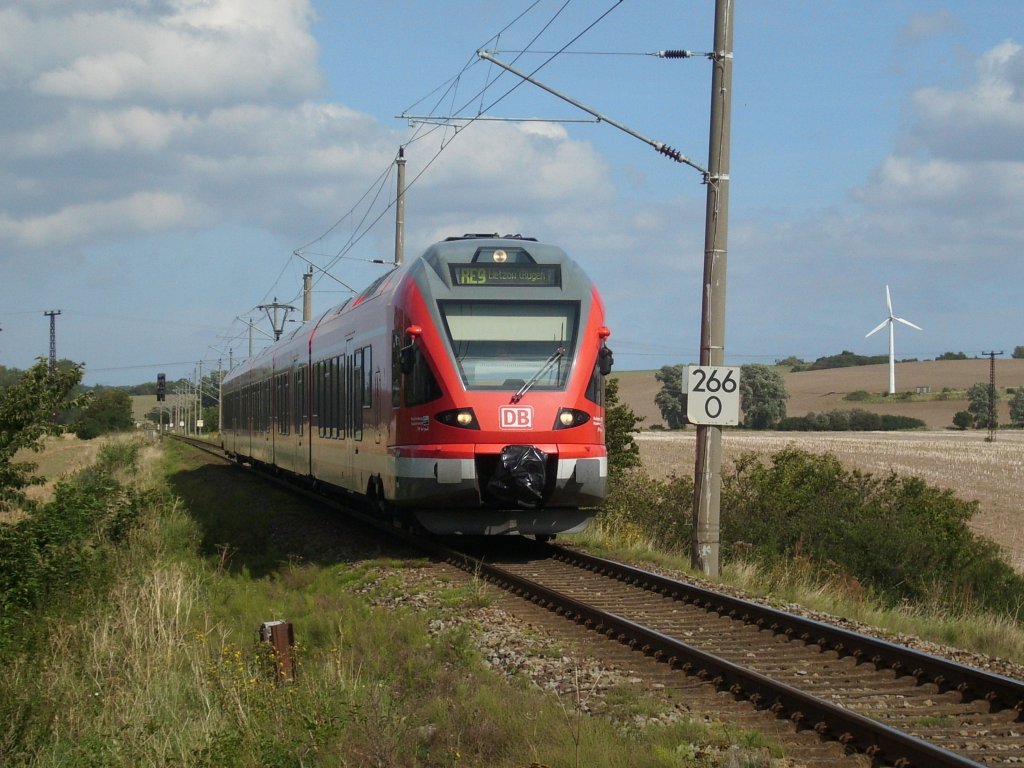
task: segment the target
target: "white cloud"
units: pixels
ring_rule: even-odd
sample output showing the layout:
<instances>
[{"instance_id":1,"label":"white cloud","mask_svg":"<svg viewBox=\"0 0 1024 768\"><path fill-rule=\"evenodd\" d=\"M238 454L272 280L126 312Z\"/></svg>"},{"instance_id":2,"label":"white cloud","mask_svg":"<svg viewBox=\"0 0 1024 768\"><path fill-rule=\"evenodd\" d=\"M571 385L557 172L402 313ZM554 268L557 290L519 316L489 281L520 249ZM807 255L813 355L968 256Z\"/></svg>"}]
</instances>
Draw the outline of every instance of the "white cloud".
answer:
<instances>
[{"instance_id":1,"label":"white cloud","mask_svg":"<svg viewBox=\"0 0 1024 768\"><path fill-rule=\"evenodd\" d=\"M856 215L861 226L889 244L887 250L915 258L946 262L974 257L981 248L995 248L985 253L990 259L1007 260L1006 244L1020 244L1024 238L1019 212L1024 186L1024 101L1024 48L1009 40L984 53L976 63L974 81L959 89L926 88L913 93L908 105L909 129L897 152L884 159L869 182L854 191L853 197L861 206Z\"/></svg>"},{"instance_id":2,"label":"white cloud","mask_svg":"<svg viewBox=\"0 0 1024 768\"><path fill-rule=\"evenodd\" d=\"M918 42L939 35L958 31L962 26L958 19L948 9L940 9L932 14L916 14L911 16L902 33L912 42Z\"/></svg>"},{"instance_id":3,"label":"white cloud","mask_svg":"<svg viewBox=\"0 0 1024 768\"><path fill-rule=\"evenodd\" d=\"M8 87L28 80L34 92L43 96L101 102L115 101L171 105L236 103L255 98L305 97L317 92L322 85L316 65L317 47L307 28L313 12L307 0L172 0L166 3L137 3L114 10L77 9L70 13L30 13L18 8L0 11L5 33L0 33L0 74Z\"/></svg>"},{"instance_id":4,"label":"white cloud","mask_svg":"<svg viewBox=\"0 0 1024 768\"><path fill-rule=\"evenodd\" d=\"M190 228L203 220L201 208L194 202L180 196L161 192L139 192L125 198L88 204L70 205L54 213L28 217L16 220L4 215L0 217L0 237L26 248L58 247L90 240L104 239L116 235L152 233L172 227Z\"/></svg>"},{"instance_id":5,"label":"white cloud","mask_svg":"<svg viewBox=\"0 0 1024 768\"><path fill-rule=\"evenodd\" d=\"M561 206L593 206L607 203L614 195L607 163L589 143L569 139L564 133L546 131L538 132L536 124L516 124L481 122L467 127L451 142L423 179L423 185L433 190L443 189L445 203L457 210L467 205L535 212L548 211L551 203L557 200ZM437 143L423 142L412 145L407 153L413 152L419 166L437 150Z\"/></svg>"},{"instance_id":6,"label":"white cloud","mask_svg":"<svg viewBox=\"0 0 1024 768\"><path fill-rule=\"evenodd\" d=\"M1024 160L1024 144L1019 140L1024 131L1024 47L1012 41L1006 41L985 53L976 64L976 80L970 87L960 90L945 90L933 87L919 90L913 96L910 104L913 120L911 137L917 146L941 157L968 160Z\"/></svg>"}]
</instances>

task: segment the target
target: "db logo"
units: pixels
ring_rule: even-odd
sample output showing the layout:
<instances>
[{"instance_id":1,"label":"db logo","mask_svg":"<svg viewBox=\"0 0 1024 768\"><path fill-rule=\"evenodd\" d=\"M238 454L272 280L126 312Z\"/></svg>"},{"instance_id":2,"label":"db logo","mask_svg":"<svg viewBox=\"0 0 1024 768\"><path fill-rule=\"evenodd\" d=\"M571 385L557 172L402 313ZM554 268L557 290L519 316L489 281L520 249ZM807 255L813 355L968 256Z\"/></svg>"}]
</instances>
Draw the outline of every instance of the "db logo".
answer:
<instances>
[{"instance_id":1,"label":"db logo","mask_svg":"<svg viewBox=\"0 0 1024 768\"><path fill-rule=\"evenodd\" d=\"M530 406L500 406L499 412L501 429L532 429L533 408Z\"/></svg>"}]
</instances>

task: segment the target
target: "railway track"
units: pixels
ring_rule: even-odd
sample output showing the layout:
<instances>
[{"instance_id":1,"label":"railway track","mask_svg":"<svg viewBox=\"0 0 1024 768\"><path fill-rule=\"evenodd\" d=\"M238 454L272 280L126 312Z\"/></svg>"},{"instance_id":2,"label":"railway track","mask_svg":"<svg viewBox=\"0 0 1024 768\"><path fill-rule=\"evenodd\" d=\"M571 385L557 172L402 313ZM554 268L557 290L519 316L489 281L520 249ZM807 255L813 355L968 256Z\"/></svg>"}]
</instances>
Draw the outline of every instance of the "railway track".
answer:
<instances>
[{"instance_id":1,"label":"railway track","mask_svg":"<svg viewBox=\"0 0 1024 768\"><path fill-rule=\"evenodd\" d=\"M487 578L688 675L699 676L760 708L869 756L877 765L918 766L1024 765L1024 683L859 634L553 545L488 563Z\"/></svg>"},{"instance_id":2,"label":"railway track","mask_svg":"<svg viewBox=\"0 0 1024 768\"><path fill-rule=\"evenodd\" d=\"M547 609L660 662L681 677L698 677L756 708L791 721L797 729L812 729L822 740L832 740L870 759L872 764L912 767L1024 766L1024 683L863 635L558 546L522 542L522 546L485 551L452 549L356 514L362 520ZM201 448L217 454L216 447L201 443Z\"/></svg>"}]
</instances>

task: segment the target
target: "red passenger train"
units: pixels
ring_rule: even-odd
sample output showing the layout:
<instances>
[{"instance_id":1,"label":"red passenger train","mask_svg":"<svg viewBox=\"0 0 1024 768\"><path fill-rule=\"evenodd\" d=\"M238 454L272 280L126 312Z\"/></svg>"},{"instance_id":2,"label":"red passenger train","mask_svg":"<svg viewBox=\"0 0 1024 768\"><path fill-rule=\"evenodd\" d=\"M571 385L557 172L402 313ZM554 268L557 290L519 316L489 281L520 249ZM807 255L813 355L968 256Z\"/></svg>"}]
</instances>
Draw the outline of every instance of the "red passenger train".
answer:
<instances>
[{"instance_id":1,"label":"red passenger train","mask_svg":"<svg viewBox=\"0 0 1024 768\"><path fill-rule=\"evenodd\" d=\"M585 528L605 493L607 466L602 378L612 370L602 301L594 285L562 249L518 236L468 235L433 244L425 253L381 277L359 295L330 310L229 373L222 383L222 447L241 459L274 467L334 488L367 495L382 514L416 518L430 532L445 534L533 534L544 538Z\"/></svg>"}]
</instances>

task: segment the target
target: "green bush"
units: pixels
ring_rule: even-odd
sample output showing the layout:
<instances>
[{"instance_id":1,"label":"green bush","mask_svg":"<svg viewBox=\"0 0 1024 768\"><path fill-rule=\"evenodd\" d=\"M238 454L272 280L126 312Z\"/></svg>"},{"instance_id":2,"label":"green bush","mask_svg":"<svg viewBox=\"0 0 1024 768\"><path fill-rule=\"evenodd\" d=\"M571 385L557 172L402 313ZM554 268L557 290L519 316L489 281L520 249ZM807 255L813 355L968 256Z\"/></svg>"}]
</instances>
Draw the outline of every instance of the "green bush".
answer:
<instances>
[{"instance_id":1,"label":"green bush","mask_svg":"<svg viewBox=\"0 0 1024 768\"><path fill-rule=\"evenodd\" d=\"M858 390L849 393L843 397L844 400L854 402L863 402L871 399L871 394L864 390Z\"/></svg>"},{"instance_id":2,"label":"green bush","mask_svg":"<svg viewBox=\"0 0 1024 768\"><path fill-rule=\"evenodd\" d=\"M106 577L109 548L122 542L137 523L141 511L149 499L147 495L122 486L101 465L81 470L72 480L58 484L52 501L29 509L28 516L12 524L0 525L0 652L16 644L11 631L38 608L56 609L102 583Z\"/></svg>"},{"instance_id":3,"label":"green bush","mask_svg":"<svg viewBox=\"0 0 1024 768\"><path fill-rule=\"evenodd\" d=\"M838 410L818 414L810 413L802 417L787 417L778 424L777 429L783 431L893 431L922 428L926 426L924 421L912 417L876 414L862 409L854 409L846 411Z\"/></svg>"},{"instance_id":4,"label":"green bush","mask_svg":"<svg viewBox=\"0 0 1024 768\"><path fill-rule=\"evenodd\" d=\"M963 410L955 413L952 422L958 429L964 430L974 425L974 415L969 411Z\"/></svg>"},{"instance_id":5,"label":"green bush","mask_svg":"<svg viewBox=\"0 0 1024 768\"><path fill-rule=\"evenodd\" d=\"M134 428L131 399L125 390L117 389L107 389L99 392L86 407L72 428L76 436L85 441L107 433L125 431Z\"/></svg>"},{"instance_id":6,"label":"green bush","mask_svg":"<svg viewBox=\"0 0 1024 768\"><path fill-rule=\"evenodd\" d=\"M1024 593L1024 578L1003 561L995 544L976 537L967 525L977 510L977 502L963 501L947 490L928 486L922 479L891 474L883 478L844 469L836 457L787 448L773 455L768 463L753 453L738 459L734 472L723 477L722 506L722 541L725 554L736 551L772 566L800 556L810 558L824 570L834 572L836 568L860 581L892 605L902 601L940 603L951 611L972 607L1011 613L1016 607L1015 596Z\"/></svg>"},{"instance_id":7,"label":"green bush","mask_svg":"<svg viewBox=\"0 0 1024 768\"><path fill-rule=\"evenodd\" d=\"M693 481L688 477L675 477L665 481L652 479L642 470L632 470L621 473L610 480L608 494L597 517L597 523L630 543L656 546L667 551L689 551L692 531Z\"/></svg>"},{"instance_id":8,"label":"green bush","mask_svg":"<svg viewBox=\"0 0 1024 768\"><path fill-rule=\"evenodd\" d=\"M721 514L722 558L749 559L772 568L802 561L822 577L857 581L889 606L910 601L957 613L973 610L1000 612L1019 620L1019 595L1024 594L1024 578L1004 561L996 544L976 536L967 525L977 510L977 502L960 500L951 491L930 486L918 477L878 476L845 469L835 456L815 454L791 446L765 459L754 453L743 454L722 477ZM688 552L692 541L692 479L653 480L643 470L632 470L613 478L606 501L597 517L597 524L626 545L641 545L667 552Z\"/></svg>"}]
</instances>

